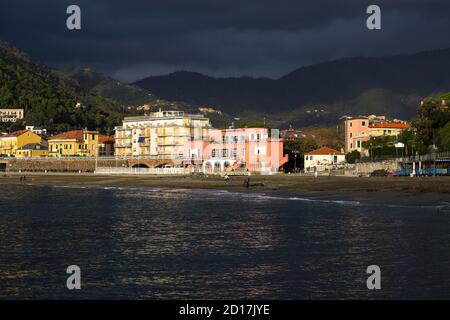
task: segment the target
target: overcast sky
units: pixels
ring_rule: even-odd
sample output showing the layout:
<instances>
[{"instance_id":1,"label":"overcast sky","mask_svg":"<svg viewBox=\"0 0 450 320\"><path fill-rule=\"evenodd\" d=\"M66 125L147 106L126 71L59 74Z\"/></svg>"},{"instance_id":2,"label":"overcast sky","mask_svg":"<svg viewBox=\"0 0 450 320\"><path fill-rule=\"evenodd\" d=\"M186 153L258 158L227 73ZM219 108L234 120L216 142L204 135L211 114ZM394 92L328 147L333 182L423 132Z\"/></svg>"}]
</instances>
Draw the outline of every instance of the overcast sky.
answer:
<instances>
[{"instance_id":1,"label":"overcast sky","mask_svg":"<svg viewBox=\"0 0 450 320\"><path fill-rule=\"evenodd\" d=\"M179 70L197 71L214 76L262 76L275 78L302 66L345 57L362 55L367 56L417 52L424 50L450 47L450 0L310 0L103 0L0 0L0 39L7 41L44 63L59 67L83 66L93 68L124 81L131 81L151 75L165 74ZM382 10L382 31L373 31L366 29L366 7L371 4L378 4ZM66 27L66 7L71 4L80 5L82 13L82 31L69 31Z\"/></svg>"}]
</instances>

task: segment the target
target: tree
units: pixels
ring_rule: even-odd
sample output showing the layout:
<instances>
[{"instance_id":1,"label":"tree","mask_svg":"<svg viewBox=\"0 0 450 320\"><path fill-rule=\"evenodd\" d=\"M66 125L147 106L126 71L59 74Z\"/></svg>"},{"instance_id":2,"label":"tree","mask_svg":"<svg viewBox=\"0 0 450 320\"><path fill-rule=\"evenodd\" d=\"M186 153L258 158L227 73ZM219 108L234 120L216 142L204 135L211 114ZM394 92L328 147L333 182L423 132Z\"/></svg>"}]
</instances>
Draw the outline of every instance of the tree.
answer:
<instances>
[{"instance_id":1,"label":"tree","mask_svg":"<svg viewBox=\"0 0 450 320\"><path fill-rule=\"evenodd\" d=\"M335 126L330 127L311 127L303 128L302 130L305 136L314 140L320 146L326 146L337 150L341 150L345 145L345 139L344 130L340 130Z\"/></svg>"},{"instance_id":2,"label":"tree","mask_svg":"<svg viewBox=\"0 0 450 320\"><path fill-rule=\"evenodd\" d=\"M450 101L450 92L446 92L448 93L442 94L439 98L439 100L443 101L442 100Z\"/></svg>"},{"instance_id":3,"label":"tree","mask_svg":"<svg viewBox=\"0 0 450 320\"><path fill-rule=\"evenodd\" d=\"M443 151L450 151L450 120L446 125L439 130L440 140L441 143L440 146Z\"/></svg>"},{"instance_id":4,"label":"tree","mask_svg":"<svg viewBox=\"0 0 450 320\"><path fill-rule=\"evenodd\" d=\"M357 150L353 150L353 151L346 154L345 157L346 161L351 164L355 163L355 162L361 158L361 155L359 151Z\"/></svg>"},{"instance_id":5,"label":"tree","mask_svg":"<svg viewBox=\"0 0 450 320\"><path fill-rule=\"evenodd\" d=\"M440 137L439 130L445 126L450 120L450 112L440 108L440 103L439 99L426 99L418 109L419 119L413 121L413 127L415 127L417 132L417 138L420 143L427 146L435 146L440 145Z\"/></svg>"},{"instance_id":6,"label":"tree","mask_svg":"<svg viewBox=\"0 0 450 320\"><path fill-rule=\"evenodd\" d=\"M17 120L16 122L10 123L8 130L10 132L15 132L21 130L23 130L25 128L24 121L22 120Z\"/></svg>"},{"instance_id":7,"label":"tree","mask_svg":"<svg viewBox=\"0 0 450 320\"><path fill-rule=\"evenodd\" d=\"M285 149L289 151L293 151L302 156L307 152L317 149L318 147L317 143L313 140L304 138L306 139L302 139L290 141L286 141L285 144Z\"/></svg>"},{"instance_id":8,"label":"tree","mask_svg":"<svg viewBox=\"0 0 450 320\"><path fill-rule=\"evenodd\" d=\"M398 136L398 141L403 143L405 146L404 155L406 156L410 156L417 153L423 155L421 154L426 154L428 152L428 148L423 142L417 134L416 130L414 129L410 129L408 130L403 130Z\"/></svg>"},{"instance_id":9,"label":"tree","mask_svg":"<svg viewBox=\"0 0 450 320\"><path fill-rule=\"evenodd\" d=\"M381 136L377 137L371 137L369 140L362 143L363 148L369 150L370 155L373 159L373 157L387 156L391 156L395 155L395 147L394 145L396 140L396 136Z\"/></svg>"},{"instance_id":10,"label":"tree","mask_svg":"<svg viewBox=\"0 0 450 320\"><path fill-rule=\"evenodd\" d=\"M242 122L236 127L239 128L266 128L270 129L269 126L263 123L259 122Z\"/></svg>"}]
</instances>

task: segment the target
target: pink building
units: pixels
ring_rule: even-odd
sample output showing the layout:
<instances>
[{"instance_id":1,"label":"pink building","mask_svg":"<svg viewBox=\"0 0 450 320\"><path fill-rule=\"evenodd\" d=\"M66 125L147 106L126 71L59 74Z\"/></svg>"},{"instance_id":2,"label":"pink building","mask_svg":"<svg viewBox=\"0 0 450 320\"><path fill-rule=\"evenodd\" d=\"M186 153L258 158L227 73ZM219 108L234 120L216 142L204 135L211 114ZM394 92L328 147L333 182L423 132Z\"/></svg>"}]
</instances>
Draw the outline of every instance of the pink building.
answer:
<instances>
[{"instance_id":1,"label":"pink building","mask_svg":"<svg viewBox=\"0 0 450 320\"><path fill-rule=\"evenodd\" d=\"M193 140L186 143L185 148L185 166L190 166L197 171L201 171L205 173L220 172L239 170L262 172L274 172L278 171L280 167L288 161L288 157L283 155L283 142L279 137L278 130L272 130L270 137L268 128L244 128L240 129L228 129L224 130L216 129L209 130L209 139L205 140Z\"/></svg>"},{"instance_id":2,"label":"pink building","mask_svg":"<svg viewBox=\"0 0 450 320\"><path fill-rule=\"evenodd\" d=\"M348 118L344 120L345 136L345 153L351 152L355 150L362 151L362 143L369 139L369 119L366 117L357 117L353 118Z\"/></svg>"},{"instance_id":3,"label":"pink building","mask_svg":"<svg viewBox=\"0 0 450 320\"><path fill-rule=\"evenodd\" d=\"M386 120L386 117L373 115L366 117L347 117L344 119L345 139L345 152L347 153L356 150L363 154L367 154L367 150L364 150L363 143L372 137L389 136L397 136L404 130L408 129L412 126L405 121L396 119L392 120Z\"/></svg>"}]
</instances>

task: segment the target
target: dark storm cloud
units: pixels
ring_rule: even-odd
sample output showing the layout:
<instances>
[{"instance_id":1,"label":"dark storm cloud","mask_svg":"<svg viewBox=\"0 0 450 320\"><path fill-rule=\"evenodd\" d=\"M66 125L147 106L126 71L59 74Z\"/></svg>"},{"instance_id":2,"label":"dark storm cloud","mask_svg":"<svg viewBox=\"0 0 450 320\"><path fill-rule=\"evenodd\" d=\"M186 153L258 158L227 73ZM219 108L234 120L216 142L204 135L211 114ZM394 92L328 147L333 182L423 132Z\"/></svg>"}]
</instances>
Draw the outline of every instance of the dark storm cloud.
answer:
<instances>
[{"instance_id":1,"label":"dark storm cloud","mask_svg":"<svg viewBox=\"0 0 450 320\"><path fill-rule=\"evenodd\" d=\"M303 65L349 56L362 55L378 55L409 52L450 46L450 41L447 35L450 28L450 2L446 0L402 0L376 1L354 0L338 1L334 0L296 1L240 0L168 0L156 1L129 0L78 0L68 1L54 0L26 1L20 0L8 1L2 0L0 7L0 39L6 40L45 63L64 67L80 65L93 67L123 80L133 80L150 75L170 72L182 69L198 71L214 75L248 75L276 77ZM366 9L369 4L378 4L382 9L383 30L379 31L370 31L365 28ZM66 9L69 4L78 4L82 10L82 31L68 31L65 26Z\"/></svg>"}]
</instances>

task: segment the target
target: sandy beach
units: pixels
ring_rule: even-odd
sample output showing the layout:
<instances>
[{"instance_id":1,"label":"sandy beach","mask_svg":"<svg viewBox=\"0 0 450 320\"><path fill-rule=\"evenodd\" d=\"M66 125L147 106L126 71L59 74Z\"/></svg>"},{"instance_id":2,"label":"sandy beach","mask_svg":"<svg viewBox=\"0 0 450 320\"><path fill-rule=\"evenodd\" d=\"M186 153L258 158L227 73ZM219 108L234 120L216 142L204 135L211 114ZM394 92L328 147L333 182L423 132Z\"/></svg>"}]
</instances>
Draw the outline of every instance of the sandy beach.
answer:
<instances>
[{"instance_id":1,"label":"sandy beach","mask_svg":"<svg viewBox=\"0 0 450 320\"><path fill-rule=\"evenodd\" d=\"M223 177L217 176L165 176L131 175L111 176L87 174L26 174L26 181L21 183L20 174L2 174L0 178L0 185L17 184L24 183L30 185L53 186L80 186L103 187L140 187L178 189L212 189L242 192L277 193L302 194L311 194L329 196L394 198L399 196L416 198L435 201L450 201L450 177L418 177L414 178L406 177L330 177L326 176L315 178L310 176L292 175L281 175L267 176L255 175L251 176L250 187L246 188L244 184L245 176L233 177L231 183L226 183Z\"/></svg>"}]
</instances>

